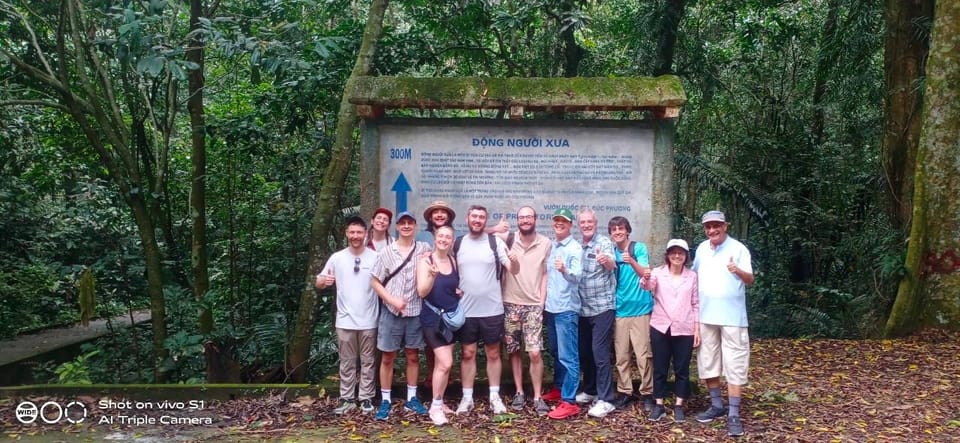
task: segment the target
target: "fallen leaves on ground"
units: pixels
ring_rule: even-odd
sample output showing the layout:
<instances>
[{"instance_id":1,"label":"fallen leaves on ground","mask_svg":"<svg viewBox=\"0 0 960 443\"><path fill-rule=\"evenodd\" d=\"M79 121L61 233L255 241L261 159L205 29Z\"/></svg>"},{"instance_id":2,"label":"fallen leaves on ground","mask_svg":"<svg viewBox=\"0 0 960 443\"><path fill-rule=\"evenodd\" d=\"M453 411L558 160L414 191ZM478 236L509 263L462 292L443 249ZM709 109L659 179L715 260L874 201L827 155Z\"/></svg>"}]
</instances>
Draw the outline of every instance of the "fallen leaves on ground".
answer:
<instances>
[{"instance_id":1,"label":"fallen leaves on ground","mask_svg":"<svg viewBox=\"0 0 960 443\"><path fill-rule=\"evenodd\" d=\"M931 442L960 441L960 332L928 330L904 340L859 340L762 339L752 343L750 384L745 388L742 413L746 434L735 441L769 442ZM327 397L302 397L286 399L281 395L216 402L204 412L215 417L218 434L231 441L248 434L257 438L297 439L300 434L311 433L308 440L347 441L470 441L529 442L554 441L599 442L701 442L734 441L727 436L724 419L701 425L692 416L708 404L703 388L688 402L686 423L673 423L671 414L657 423L648 421L640 405L616 412L601 420L586 416L586 407L579 418L559 421L537 416L530 407L506 419L492 416L484 396L478 396L476 411L462 416L451 415L449 425L435 427L426 416L417 416L403 410L401 401L394 401L392 418L384 422L374 421L373 416L356 410L343 417L332 414L338 399ZM0 405L0 419L5 425L4 434L11 437L50 432L73 432L77 428L5 424L16 423L9 401ZM87 424L88 430L106 432L93 424ZM448 398L448 403L455 407L454 398Z\"/></svg>"}]
</instances>

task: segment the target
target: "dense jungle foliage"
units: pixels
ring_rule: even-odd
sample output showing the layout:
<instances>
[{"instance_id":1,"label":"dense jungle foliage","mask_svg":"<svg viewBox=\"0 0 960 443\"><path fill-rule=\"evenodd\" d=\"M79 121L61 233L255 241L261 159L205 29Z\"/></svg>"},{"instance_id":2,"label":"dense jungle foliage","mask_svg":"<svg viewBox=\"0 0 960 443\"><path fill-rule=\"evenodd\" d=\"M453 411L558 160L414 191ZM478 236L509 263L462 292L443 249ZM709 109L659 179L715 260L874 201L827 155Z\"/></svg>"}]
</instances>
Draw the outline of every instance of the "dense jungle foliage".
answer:
<instances>
[{"instance_id":1,"label":"dense jungle foliage","mask_svg":"<svg viewBox=\"0 0 960 443\"><path fill-rule=\"evenodd\" d=\"M600 0L396 0L389 5L374 65L374 75L431 76L648 76L672 72L681 77L689 100L677 121L675 178L676 209L675 234L694 242L703 240L698 214L719 206L732 221L731 234L752 248L758 283L749 290L751 331L755 336L852 338L878 336L889 314L903 270L906 237L890 214L880 150L884 98L884 6L877 2L735 0L651 1ZM356 0L210 1L199 31L205 43L206 195L210 290L198 301L192 292L190 191L191 147L186 80L196 63L186 61L189 10L185 1L83 0L81 14L97 26L99 54L118 60L106 74L140 102L121 103L127 124L142 123L133 154L160 187L138 190L157 208L155 232L162 255L167 327L165 367L174 381L202 381L204 372L203 342L212 342L229 353L245 381L283 381L284 358L295 320L307 262L307 240L317 195L333 142L340 99L359 45L369 3ZM0 55L0 333L0 338L78 320L79 275L88 267L95 277L97 317L149 308L145 260L135 219L80 125L60 108L36 105L51 99ZM150 381L152 352L149 329L120 329L86 348L85 371L68 372L60 381ZM26 48L31 37L53 49L59 1L0 0L0 47L36 64L38 53ZM331 321L332 293L321 293L309 378L325 377L336 358ZM359 204L356 158L339 206L348 210ZM201 335L196 321L200 306L214 313L214 331ZM930 24L918 22L918 40ZM41 377L58 378L49 366Z\"/></svg>"}]
</instances>

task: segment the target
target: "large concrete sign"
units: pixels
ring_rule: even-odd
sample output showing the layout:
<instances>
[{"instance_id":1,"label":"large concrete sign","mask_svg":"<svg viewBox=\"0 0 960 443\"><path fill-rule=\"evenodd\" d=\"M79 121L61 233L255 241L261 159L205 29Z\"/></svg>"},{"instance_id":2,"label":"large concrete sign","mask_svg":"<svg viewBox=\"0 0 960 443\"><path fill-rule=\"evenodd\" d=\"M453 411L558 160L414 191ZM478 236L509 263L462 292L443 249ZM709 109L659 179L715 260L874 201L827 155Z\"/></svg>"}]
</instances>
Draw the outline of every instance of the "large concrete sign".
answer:
<instances>
[{"instance_id":1,"label":"large concrete sign","mask_svg":"<svg viewBox=\"0 0 960 443\"><path fill-rule=\"evenodd\" d=\"M365 125L364 168L379 163L379 174L367 173L365 183L376 184L379 204L399 211L411 210L422 224L422 211L434 200L448 201L458 214L454 226L458 233L466 232L466 212L469 205L478 204L488 207L490 226L505 216L512 228L516 228L516 210L525 204L534 207L539 215L538 229L549 236L552 232L549 221L553 210L564 207L575 212L588 206L596 212L601 234L605 233L607 220L616 215L627 217L635 229L632 238L651 243L669 234L668 208L658 207L660 202L670 198L657 198L655 193L665 191L654 182L668 180L670 171L657 171L659 164L671 165L663 158L670 143L659 143L656 125L640 122L614 123L603 121L520 122L473 119L469 120L416 120L369 122Z\"/></svg>"}]
</instances>

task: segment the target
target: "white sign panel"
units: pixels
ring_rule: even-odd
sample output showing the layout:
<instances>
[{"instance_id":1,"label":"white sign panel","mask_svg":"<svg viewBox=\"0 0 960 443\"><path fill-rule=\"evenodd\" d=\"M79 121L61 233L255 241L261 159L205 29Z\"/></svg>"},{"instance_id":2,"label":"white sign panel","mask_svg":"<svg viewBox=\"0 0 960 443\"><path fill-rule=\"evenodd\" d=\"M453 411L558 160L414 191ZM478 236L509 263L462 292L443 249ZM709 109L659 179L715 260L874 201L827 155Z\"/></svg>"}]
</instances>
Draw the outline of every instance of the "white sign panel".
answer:
<instances>
[{"instance_id":1,"label":"white sign panel","mask_svg":"<svg viewBox=\"0 0 960 443\"><path fill-rule=\"evenodd\" d=\"M576 126L507 126L421 125L405 123L380 125L380 203L399 212L407 209L417 216L418 224L423 224L422 211L437 199L448 202L457 213L454 226L458 233L466 232L466 208L475 204L486 206L489 214L488 224L492 225L505 216L512 228L516 229L516 210L523 206L532 206L538 213L538 230L552 237L549 221L554 210L565 207L576 213L584 206L596 211L600 233L606 233L606 225L611 217L619 215L629 219L634 229L632 239L647 239L651 223L651 195L654 158L654 130L648 127L632 126L590 127Z\"/></svg>"}]
</instances>

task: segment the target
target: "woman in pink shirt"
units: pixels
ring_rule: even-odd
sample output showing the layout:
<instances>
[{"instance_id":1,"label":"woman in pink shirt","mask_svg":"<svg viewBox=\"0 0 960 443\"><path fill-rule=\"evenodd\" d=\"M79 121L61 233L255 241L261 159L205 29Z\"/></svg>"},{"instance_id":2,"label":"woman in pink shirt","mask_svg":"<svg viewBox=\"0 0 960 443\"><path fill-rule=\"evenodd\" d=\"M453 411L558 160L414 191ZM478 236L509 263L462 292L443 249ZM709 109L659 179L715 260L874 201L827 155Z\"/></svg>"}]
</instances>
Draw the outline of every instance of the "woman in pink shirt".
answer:
<instances>
[{"instance_id":1,"label":"woman in pink shirt","mask_svg":"<svg viewBox=\"0 0 960 443\"><path fill-rule=\"evenodd\" d=\"M667 375L672 360L675 377L675 385L674 422L684 422L683 402L690 395L689 368L693 349L699 346L699 307L697 274L687 267L691 261L687 242L681 239L673 239L668 242L665 255L665 264L654 269L644 272L640 282L641 287L653 293L654 305L650 320L650 338L653 357L653 376L655 404L648 418L652 421L657 421L666 416L664 398L667 394Z\"/></svg>"}]
</instances>

